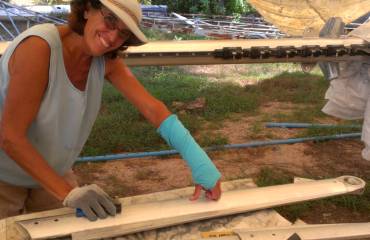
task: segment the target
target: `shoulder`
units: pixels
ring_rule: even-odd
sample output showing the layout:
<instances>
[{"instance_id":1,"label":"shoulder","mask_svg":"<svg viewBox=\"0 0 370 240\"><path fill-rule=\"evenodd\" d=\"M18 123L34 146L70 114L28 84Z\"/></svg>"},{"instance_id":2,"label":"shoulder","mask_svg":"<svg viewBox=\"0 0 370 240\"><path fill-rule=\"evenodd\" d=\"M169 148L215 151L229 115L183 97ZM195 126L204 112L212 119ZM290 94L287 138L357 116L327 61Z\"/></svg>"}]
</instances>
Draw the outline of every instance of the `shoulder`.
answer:
<instances>
[{"instance_id":1,"label":"shoulder","mask_svg":"<svg viewBox=\"0 0 370 240\"><path fill-rule=\"evenodd\" d=\"M108 57L105 57L105 76L109 76L120 70L124 70L127 69L127 66L126 66L121 58L117 57L113 59Z\"/></svg>"},{"instance_id":2,"label":"shoulder","mask_svg":"<svg viewBox=\"0 0 370 240\"><path fill-rule=\"evenodd\" d=\"M9 61L9 70L11 70L13 66L17 68L22 66L22 69L27 69L28 66L32 67L33 66L37 66L41 64L47 64L50 60L50 51L51 53L50 47L47 41L40 37L36 36L31 36L26 38L21 42L19 44L14 51Z\"/></svg>"},{"instance_id":3,"label":"shoulder","mask_svg":"<svg viewBox=\"0 0 370 240\"><path fill-rule=\"evenodd\" d=\"M51 45L56 44L60 38L60 30L61 26L58 27L52 24L38 24L28 29L20 34L16 39L20 38L19 40L23 42L24 40L29 38L32 37L38 37L41 39L45 39Z\"/></svg>"},{"instance_id":4,"label":"shoulder","mask_svg":"<svg viewBox=\"0 0 370 240\"><path fill-rule=\"evenodd\" d=\"M26 38L18 45L17 49L21 48L23 49L27 49L35 51L49 51L50 53L50 47L48 42L43 38L42 37L33 35Z\"/></svg>"},{"instance_id":5,"label":"shoulder","mask_svg":"<svg viewBox=\"0 0 370 240\"><path fill-rule=\"evenodd\" d=\"M38 36L29 36L21 41L18 46L17 46L13 55L17 55L18 57L22 57L36 59L40 59L37 57L42 57L49 56L51 51L48 42L44 39Z\"/></svg>"}]
</instances>

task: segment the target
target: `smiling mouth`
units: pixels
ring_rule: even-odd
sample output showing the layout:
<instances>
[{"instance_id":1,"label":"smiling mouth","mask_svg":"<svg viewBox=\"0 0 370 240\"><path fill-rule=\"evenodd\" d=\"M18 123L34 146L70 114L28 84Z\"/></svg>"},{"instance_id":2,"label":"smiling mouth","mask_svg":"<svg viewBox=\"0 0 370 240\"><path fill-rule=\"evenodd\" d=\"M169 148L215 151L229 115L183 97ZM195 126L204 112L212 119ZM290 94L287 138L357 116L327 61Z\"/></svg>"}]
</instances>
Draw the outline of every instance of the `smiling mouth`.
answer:
<instances>
[{"instance_id":1,"label":"smiling mouth","mask_svg":"<svg viewBox=\"0 0 370 240\"><path fill-rule=\"evenodd\" d=\"M99 35L98 36L98 37L100 41L104 47L109 48L110 46L110 45L104 38Z\"/></svg>"}]
</instances>

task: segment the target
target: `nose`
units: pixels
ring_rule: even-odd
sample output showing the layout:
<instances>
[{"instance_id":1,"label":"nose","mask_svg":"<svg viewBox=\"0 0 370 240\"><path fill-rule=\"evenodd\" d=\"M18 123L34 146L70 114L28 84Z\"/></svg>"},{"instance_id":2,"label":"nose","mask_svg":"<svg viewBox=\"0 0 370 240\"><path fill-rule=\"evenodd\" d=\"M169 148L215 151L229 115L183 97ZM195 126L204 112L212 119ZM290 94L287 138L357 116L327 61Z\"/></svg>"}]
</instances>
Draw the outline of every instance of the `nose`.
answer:
<instances>
[{"instance_id":1,"label":"nose","mask_svg":"<svg viewBox=\"0 0 370 240\"><path fill-rule=\"evenodd\" d=\"M118 29L106 29L100 33L104 38L107 43L112 49L117 48L123 44L125 40L120 37L120 33L119 33Z\"/></svg>"},{"instance_id":2,"label":"nose","mask_svg":"<svg viewBox=\"0 0 370 240\"><path fill-rule=\"evenodd\" d=\"M120 42L120 39L119 34L117 29L112 30L108 31L108 34L107 34L109 41L110 45L115 45L115 42L116 44L119 40Z\"/></svg>"}]
</instances>

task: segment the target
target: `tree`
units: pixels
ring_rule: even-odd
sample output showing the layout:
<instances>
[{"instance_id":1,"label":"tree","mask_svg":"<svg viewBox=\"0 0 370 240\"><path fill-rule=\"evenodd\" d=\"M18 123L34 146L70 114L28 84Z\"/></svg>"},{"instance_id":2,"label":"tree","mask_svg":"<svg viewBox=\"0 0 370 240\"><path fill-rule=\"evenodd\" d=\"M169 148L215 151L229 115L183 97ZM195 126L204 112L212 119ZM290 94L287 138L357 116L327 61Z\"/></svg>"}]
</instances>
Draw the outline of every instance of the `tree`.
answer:
<instances>
[{"instance_id":1,"label":"tree","mask_svg":"<svg viewBox=\"0 0 370 240\"><path fill-rule=\"evenodd\" d=\"M169 11L181 13L202 13L207 14L222 15L226 14L230 15L237 14L245 14L251 12L253 12L253 8L244 0L150 0L140 0L143 2L147 1L154 5L167 5Z\"/></svg>"},{"instance_id":2,"label":"tree","mask_svg":"<svg viewBox=\"0 0 370 240\"><path fill-rule=\"evenodd\" d=\"M140 3L146 5L151 5L151 3L152 5L151 0L140 0Z\"/></svg>"},{"instance_id":3,"label":"tree","mask_svg":"<svg viewBox=\"0 0 370 240\"><path fill-rule=\"evenodd\" d=\"M225 5L226 13L226 14L230 15L235 14L241 14L245 13L246 6L246 2L245 4L244 0L228 0Z\"/></svg>"}]
</instances>

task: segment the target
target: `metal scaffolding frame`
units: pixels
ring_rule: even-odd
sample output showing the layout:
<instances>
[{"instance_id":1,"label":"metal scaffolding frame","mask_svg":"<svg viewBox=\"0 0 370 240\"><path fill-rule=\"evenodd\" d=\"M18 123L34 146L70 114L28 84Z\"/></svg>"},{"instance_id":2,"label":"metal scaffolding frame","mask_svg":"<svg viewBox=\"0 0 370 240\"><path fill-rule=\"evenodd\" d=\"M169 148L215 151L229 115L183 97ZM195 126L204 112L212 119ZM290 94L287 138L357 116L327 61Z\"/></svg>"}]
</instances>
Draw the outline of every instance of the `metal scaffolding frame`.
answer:
<instances>
[{"instance_id":1,"label":"metal scaffolding frame","mask_svg":"<svg viewBox=\"0 0 370 240\"><path fill-rule=\"evenodd\" d=\"M9 41L13 40L16 36L26 29L34 25L42 23L53 23L57 25L65 24L68 22L64 19L41 13L30 10L25 7L18 6L1 0L0 3L0 41Z\"/></svg>"},{"instance_id":2,"label":"metal scaffolding frame","mask_svg":"<svg viewBox=\"0 0 370 240\"><path fill-rule=\"evenodd\" d=\"M143 27L152 28L173 32L192 33L196 35L209 36L216 38L244 38L248 39L253 38L280 38L286 35L282 33L276 27L266 22L261 17L242 17L236 22L229 16L216 16L208 17L200 15L188 14L180 15L175 13L167 14L167 9L162 6L142 6L143 12L145 12L142 23ZM11 41L21 32L34 25L42 23L53 23L57 25L65 24L68 22L64 19L69 11L65 9L64 12L60 12L62 17L55 17L59 12L53 12L40 10L40 7L47 7L56 9L59 7L49 6L36 6L28 7L11 4L3 0L0 0L0 41ZM351 23L346 25L346 32L350 31L364 23L370 20L370 13L368 13Z\"/></svg>"}]
</instances>

